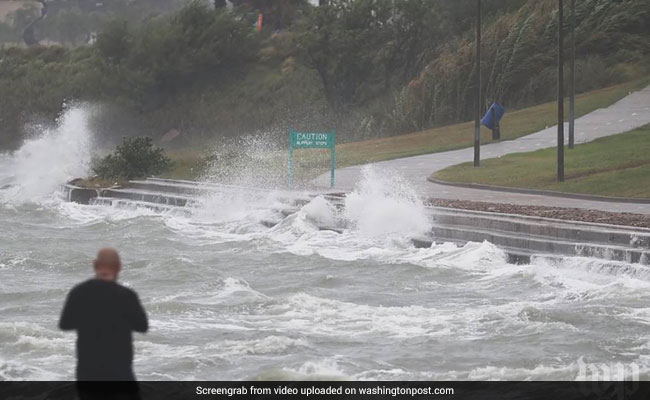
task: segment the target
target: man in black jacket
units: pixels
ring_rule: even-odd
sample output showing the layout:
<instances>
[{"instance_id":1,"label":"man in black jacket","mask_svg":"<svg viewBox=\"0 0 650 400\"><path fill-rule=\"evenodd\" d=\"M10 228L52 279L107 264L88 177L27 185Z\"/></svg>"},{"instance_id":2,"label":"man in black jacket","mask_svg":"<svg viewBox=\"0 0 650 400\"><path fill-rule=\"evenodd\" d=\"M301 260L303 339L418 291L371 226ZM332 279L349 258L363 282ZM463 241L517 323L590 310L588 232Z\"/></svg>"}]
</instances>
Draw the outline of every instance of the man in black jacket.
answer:
<instances>
[{"instance_id":1,"label":"man in black jacket","mask_svg":"<svg viewBox=\"0 0 650 400\"><path fill-rule=\"evenodd\" d=\"M132 366L133 356L132 331L145 333L148 328L147 316L135 292L116 282L121 268L120 257L115 249L106 248L99 251L94 262L95 278L87 280L73 288L68 295L59 323L60 330L77 330L77 357L78 361L76 373L77 381L136 381Z\"/></svg>"}]
</instances>

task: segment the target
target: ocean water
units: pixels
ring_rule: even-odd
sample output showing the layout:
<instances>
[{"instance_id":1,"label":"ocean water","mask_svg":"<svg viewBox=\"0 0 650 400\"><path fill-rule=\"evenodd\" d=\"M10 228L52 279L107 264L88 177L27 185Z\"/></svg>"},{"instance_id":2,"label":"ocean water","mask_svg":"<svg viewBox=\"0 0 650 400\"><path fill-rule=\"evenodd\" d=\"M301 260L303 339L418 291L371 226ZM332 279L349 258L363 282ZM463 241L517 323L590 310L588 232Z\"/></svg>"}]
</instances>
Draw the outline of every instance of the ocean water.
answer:
<instances>
[{"instance_id":1,"label":"ocean water","mask_svg":"<svg viewBox=\"0 0 650 400\"><path fill-rule=\"evenodd\" d=\"M489 243L470 243L462 247L449 243L416 250L408 237L429 231L431 222L417 193L395 175L369 169L342 212L319 196L271 229L259 222L277 215L278 196L272 191L258 197L212 194L187 213L81 205L63 202L57 192L60 182L87 172L93 145L84 107L68 109L55 127L28 141L16 153L0 155L0 269L0 380L74 379L74 334L57 330L58 317L68 289L92 275L91 261L99 247L116 246L125 261L120 281L138 292L150 318L150 333L135 336L135 372L140 380L198 379L215 380L267 379L426 380L454 379L467 380L580 379L580 363L620 364L637 367L642 379L647 379L650 366L650 271L648 267L583 258L553 260L534 258L529 266L508 264L504 252ZM346 225L344 233L318 230L317 225Z\"/></svg>"}]
</instances>

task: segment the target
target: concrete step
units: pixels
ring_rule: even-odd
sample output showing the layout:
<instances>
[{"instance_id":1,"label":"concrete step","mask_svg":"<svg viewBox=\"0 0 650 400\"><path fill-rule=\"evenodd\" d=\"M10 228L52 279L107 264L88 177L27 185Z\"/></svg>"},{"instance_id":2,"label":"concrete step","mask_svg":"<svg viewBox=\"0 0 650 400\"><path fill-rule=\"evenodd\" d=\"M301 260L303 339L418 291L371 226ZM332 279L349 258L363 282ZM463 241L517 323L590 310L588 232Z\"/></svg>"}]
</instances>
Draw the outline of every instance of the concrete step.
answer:
<instances>
[{"instance_id":1,"label":"concrete step","mask_svg":"<svg viewBox=\"0 0 650 400\"><path fill-rule=\"evenodd\" d=\"M263 193L271 193L272 191L264 189L214 183L202 182L196 182L176 180L149 178L146 180L135 180L129 181L128 188L134 188L169 193L180 193L197 194L208 193L217 191L222 192L240 192Z\"/></svg>"},{"instance_id":2,"label":"concrete step","mask_svg":"<svg viewBox=\"0 0 650 400\"><path fill-rule=\"evenodd\" d=\"M101 197L97 197L90 200L90 205L114 207L124 209L148 209L158 213L172 212L185 215L189 215L192 211L188 208L162 204L157 204L149 202L138 201L119 198Z\"/></svg>"},{"instance_id":3,"label":"concrete step","mask_svg":"<svg viewBox=\"0 0 650 400\"><path fill-rule=\"evenodd\" d=\"M433 229L436 240L472 241L479 242L486 240L500 247L511 249L515 249L524 254L552 254L559 255L593 257L630 263L637 263L648 264L650 260L650 251L642 249L629 247L587 242L579 242L565 241L549 237L518 235L508 232L465 227L437 226Z\"/></svg>"},{"instance_id":4,"label":"concrete step","mask_svg":"<svg viewBox=\"0 0 650 400\"><path fill-rule=\"evenodd\" d=\"M138 189L106 189L101 191L101 197L115 198L132 200L136 201L175 206L186 206L197 202L196 197L184 196L171 194L167 194Z\"/></svg>"},{"instance_id":5,"label":"concrete step","mask_svg":"<svg viewBox=\"0 0 650 400\"><path fill-rule=\"evenodd\" d=\"M271 196L276 200L282 203L287 203L295 207L301 207L311 201L318 194L310 193L295 192L280 190L271 190L260 188L255 188L232 185L174 180L154 178L150 178L144 181L140 180L130 181L128 189L132 189L153 192L167 195L168 194L180 196L191 196L195 197L208 196L212 193L235 193L240 196L243 195L248 195L252 197L267 196Z\"/></svg>"},{"instance_id":6,"label":"concrete step","mask_svg":"<svg viewBox=\"0 0 650 400\"><path fill-rule=\"evenodd\" d=\"M269 189L261 187L256 187L235 185L211 182L203 182L183 180L177 180L158 178L148 178L145 180L134 180L129 182L129 186L141 186L155 188L161 191L169 190L170 191L181 191L185 190L191 192L195 191L202 192L207 191L232 192L269 193L280 197L295 198L300 198L305 200L309 200L325 192L307 191L297 191L281 189Z\"/></svg>"},{"instance_id":7,"label":"concrete step","mask_svg":"<svg viewBox=\"0 0 650 400\"><path fill-rule=\"evenodd\" d=\"M192 195L196 196L213 191L213 188L203 187L196 185L183 184L159 182L146 180L147 181L136 181L138 180L129 182L128 188L168 194Z\"/></svg>"},{"instance_id":8,"label":"concrete step","mask_svg":"<svg viewBox=\"0 0 650 400\"><path fill-rule=\"evenodd\" d=\"M543 237L578 242L584 242L633 247L641 249L650 249L650 231L639 228L628 228L602 224L595 224L575 222L569 222L545 218L507 215L507 214L486 213L470 211L463 211L437 208L431 210L435 226L444 226L475 228L493 231L514 233L534 237Z\"/></svg>"}]
</instances>

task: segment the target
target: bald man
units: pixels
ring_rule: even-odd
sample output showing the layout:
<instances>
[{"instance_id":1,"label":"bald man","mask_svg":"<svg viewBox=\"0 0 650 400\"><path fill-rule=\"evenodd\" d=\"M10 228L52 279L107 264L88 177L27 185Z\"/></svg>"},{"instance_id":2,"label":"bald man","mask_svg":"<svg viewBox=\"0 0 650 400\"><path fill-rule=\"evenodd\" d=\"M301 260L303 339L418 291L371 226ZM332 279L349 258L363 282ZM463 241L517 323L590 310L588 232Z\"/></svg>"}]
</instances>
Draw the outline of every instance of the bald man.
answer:
<instances>
[{"instance_id":1,"label":"bald man","mask_svg":"<svg viewBox=\"0 0 650 400\"><path fill-rule=\"evenodd\" d=\"M77 381L136 381L132 366L133 356L132 331L145 333L148 327L146 314L135 292L117 283L117 279L122 266L118 253L115 249L106 248L99 251L94 262L95 277L76 286L69 293L64 306L59 323L60 330L77 330L77 357L78 361L76 373Z\"/></svg>"}]
</instances>

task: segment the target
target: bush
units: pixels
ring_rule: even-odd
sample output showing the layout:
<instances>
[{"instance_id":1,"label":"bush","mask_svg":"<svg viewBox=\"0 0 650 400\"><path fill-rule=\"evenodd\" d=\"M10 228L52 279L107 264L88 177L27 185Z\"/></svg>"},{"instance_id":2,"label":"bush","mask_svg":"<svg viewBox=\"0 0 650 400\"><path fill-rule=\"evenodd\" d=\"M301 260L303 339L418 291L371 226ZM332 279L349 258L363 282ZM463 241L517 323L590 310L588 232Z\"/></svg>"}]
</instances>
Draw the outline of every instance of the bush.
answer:
<instances>
[{"instance_id":1,"label":"bush","mask_svg":"<svg viewBox=\"0 0 650 400\"><path fill-rule=\"evenodd\" d=\"M164 155L164 150L153 145L153 140L149 137L138 137L134 138L124 138L122 144L119 145L113 153L108 155L94 163L93 172L101 178L108 179L113 179L117 178L130 179L163 173L169 170L171 166L171 160Z\"/></svg>"}]
</instances>

